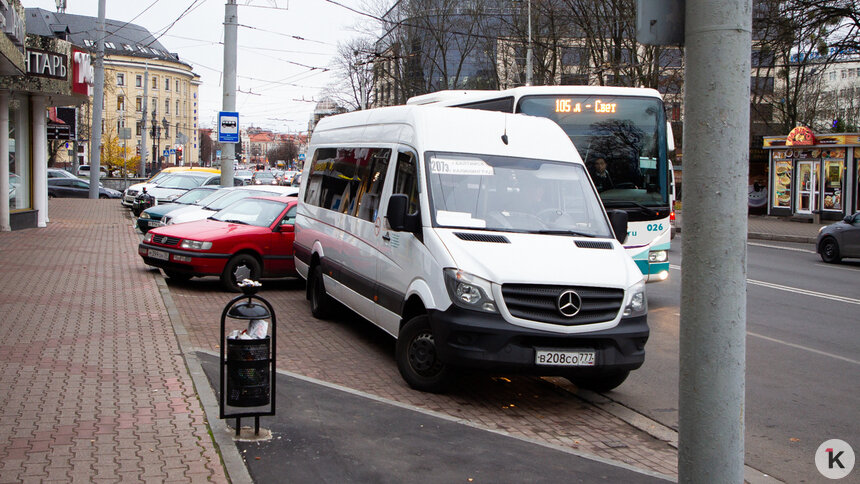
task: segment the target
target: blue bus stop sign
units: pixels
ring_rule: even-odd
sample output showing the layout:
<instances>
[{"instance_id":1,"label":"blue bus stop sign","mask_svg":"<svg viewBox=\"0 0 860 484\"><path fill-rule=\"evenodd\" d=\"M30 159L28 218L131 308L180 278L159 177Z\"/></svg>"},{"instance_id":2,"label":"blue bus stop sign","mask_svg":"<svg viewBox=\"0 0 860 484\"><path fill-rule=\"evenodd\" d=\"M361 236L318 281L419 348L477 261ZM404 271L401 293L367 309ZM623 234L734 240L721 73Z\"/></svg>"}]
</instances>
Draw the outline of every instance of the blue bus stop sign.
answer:
<instances>
[{"instance_id":1,"label":"blue bus stop sign","mask_svg":"<svg viewBox=\"0 0 860 484\"><path fill-rule=\"evenodd\" d=\"M239 117L238 112L232 112L220 111L218 117L218 141L225 143L239 143Z\"/></svg>"}]
</instances>

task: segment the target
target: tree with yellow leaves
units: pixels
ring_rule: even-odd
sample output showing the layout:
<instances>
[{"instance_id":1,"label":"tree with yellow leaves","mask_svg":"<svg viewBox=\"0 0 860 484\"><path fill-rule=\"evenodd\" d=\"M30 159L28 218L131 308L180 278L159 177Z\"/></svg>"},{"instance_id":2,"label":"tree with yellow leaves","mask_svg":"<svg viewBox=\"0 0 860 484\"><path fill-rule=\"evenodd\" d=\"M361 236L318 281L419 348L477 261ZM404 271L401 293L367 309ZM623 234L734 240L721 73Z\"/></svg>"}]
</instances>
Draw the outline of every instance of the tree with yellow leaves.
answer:
<instances>
[{"instance_id":1,"label":"tree with yellow leaves","mask_svg":"<svg viewBox=\"0 0 860 484\"><path fill-rule=\"evenodd\" d=\"M109 129L104 135L102 139L102 143L101 164L108 169L108 173L112 174L117 171L122 177L128 173L135 174L140 161L140 156L136 156L129 157L130 148L123 146L122 140L120 140L113 129Z\"/></svg>"}]
</instances>

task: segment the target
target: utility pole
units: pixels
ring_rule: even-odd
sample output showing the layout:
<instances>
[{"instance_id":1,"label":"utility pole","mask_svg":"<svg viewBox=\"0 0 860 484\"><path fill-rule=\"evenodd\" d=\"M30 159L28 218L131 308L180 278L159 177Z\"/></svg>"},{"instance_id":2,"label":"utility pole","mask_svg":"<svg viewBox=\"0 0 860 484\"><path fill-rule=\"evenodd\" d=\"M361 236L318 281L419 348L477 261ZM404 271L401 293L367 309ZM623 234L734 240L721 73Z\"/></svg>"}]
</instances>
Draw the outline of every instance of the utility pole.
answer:
<instances>
[{"instance_id":1,"label":"utility pole","mask_svg":"<svg viewBox=\"0 0 860 484\"><path fill-rule=\"evenodd\" d=\"M681 282L678 481L682 483L744 483L746 294L747 185L748 181L752 0L686 0L685 20L685 55L684 186L695 188L684 192L684 234L682 242L684 260Z\"/></svg>"},{"instance_id":2,"label":"utility pole","mask_svg":"<svg viewBox=\"0 0 860 484\"><path fill-rule=\"evenodd\" d=\"M143 81L144 86L144 90L142 106L141 136L140 147L140 157L139 176L142 178L146 178L146 163L148 155L147 138L147 116L148 94L148 60L145 65L145 69Z\"/></svg>"},{"instance_id":3,"label":"utility pole","mask_svg":"<svg viewBox=\"0 0 860 484\"><path fill-rule=\"evenodd\" d=\"M531 0L528 0L528 39L526 58L526 86L531 86L533 82L533 61L532 38L531 11Z\"/></svg>"},{"instance_id":4,"label":"utility pole","mask_svg":"<svg viewBox=\"0 0 860 484\"><path fill-rule=\"evenodd\" d=\"M102 129L102 115L104 100L104 55L105 21L106 0L99 0L98 6L97 37L94 73L94 80L93 115L91 133L91 153L89 199L99 199L100 167Z\"/></svg>"},{"instance_id":5,"label":"utility pole","mask_svg":"<svg viewBox=\"0 0 860 484\"><path fill-rule=\"evenodd\" d=\"M237 34L238 22L237 5L235 0L228 0L225 9L224 34L224 47L223 94L222 111L236 112L236 85L237 63ZM235 143L222 143L221 170L221 186L234 186L234 174L233 165L235 157Z\"/></svg>"}]
</instances>

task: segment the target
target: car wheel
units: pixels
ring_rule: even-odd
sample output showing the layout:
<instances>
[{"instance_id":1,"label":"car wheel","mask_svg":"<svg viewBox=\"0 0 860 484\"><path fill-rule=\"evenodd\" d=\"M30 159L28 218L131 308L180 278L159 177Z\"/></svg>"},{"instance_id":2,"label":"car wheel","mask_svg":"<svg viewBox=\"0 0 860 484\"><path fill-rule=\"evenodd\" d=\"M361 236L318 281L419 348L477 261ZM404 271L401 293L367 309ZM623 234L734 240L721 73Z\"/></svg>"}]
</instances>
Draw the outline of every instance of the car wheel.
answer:
<instances>
[{"instance_id":1,"label":"car wheel","mask_svg":"<svg viewBox=\"0 0 860 484\"><path fill-rule=\"evenodd\" d=\"M412 318L403 326L397 339L395 356L399 371L406 382L414 389L425 392L440 393L446 390L450 384L452 377L451 369L439 359L434 337L427 315L421 315Z\"/></svg>"},{"instance_id":2,"label":"car wheel","mask_svg":"<svg viewBox=\"0 0 860 484\"><path fill-rule=\"evenodd\" d=\"M311 277L308 282L309 292L308 296L310 303L312 315L318 319L325 319L331 316L334 304L334 300L326 293L324 285L322 269L320 265L316 265L311 273Z\"/></svg>"},{"instance_id":3,"label":"car wheel","mask_svg":"<svg viewBox=\"0 0 860 484\"><path fill-rule=\"evenodd\" d=\"M106 195L102 194L97 198L102 199L107 199L110 198Z\"/></svg>"},{"instance_id":4,"label":"car wheel","mask_svg":"<svg viewBox=\"0 0 860 484\"><path fill-rule=\"evenodd\" d=\"M174 271L170 270L164 270L165 275L170 279L176 281L181 282L189 280L192 276L189 274Z\"/></svg>"},{"instance_id":5,"label":"car wheel","mask_svg":"<svg viewBox=\"0 0 860 484\"><path fill-rule=\"evenodd\" d=\"M840 262L841 258L837 241L831 237L826 237L821 243L819 247L819 253L823 261L829 263L835 263Z\"/></svg>"},{"instance_id":6,"label":"car wheel","mask_svg":"<svg viewBox=\"0 0 860 484\"><path fill-rule=\"evenodd\" d=\"M624 382L629 375L630 370L613 370L608 372L592 376L568 376L567 379L572 383L578 387L600 393L608 392L616 388Z\"/></svg>"},{"instance_id":7,"label":"car wheel","mask_svg":"<svg viewBox=\"0 0 860 484\"><path fill-rule=\"evenodd\" d=\"M257 281L262 273L260 264L255 257L249 254L237 254L230 259L226 265L221 277L222 284L228 291L235 292L241 292L241 288L237 285L242 279L241 275L237 281L237 272L249 271L247 278Z\"/></svg>"}]
</instances>

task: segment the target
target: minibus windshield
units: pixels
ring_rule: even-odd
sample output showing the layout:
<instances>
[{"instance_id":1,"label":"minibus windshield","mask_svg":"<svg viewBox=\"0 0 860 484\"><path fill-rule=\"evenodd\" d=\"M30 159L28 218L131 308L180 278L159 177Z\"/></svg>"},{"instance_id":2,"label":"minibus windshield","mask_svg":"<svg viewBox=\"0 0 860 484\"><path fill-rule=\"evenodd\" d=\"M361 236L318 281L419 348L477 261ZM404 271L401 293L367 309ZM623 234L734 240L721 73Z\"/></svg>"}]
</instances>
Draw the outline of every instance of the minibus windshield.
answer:
<instances>
[{"instance_id":1,"label":"minibus windshield","mask_svg":"<svg viewBox=\"0 0 860 484\"><path fill-rule=\"evenodd\" d=\"M540 233L612 238L612 233L596 194L582 165L572 163L511 157L437 152L426 152L425 167L429 184L433 225L440 227L452 227L498 231Z\"/></svg>"}]
</instances>

